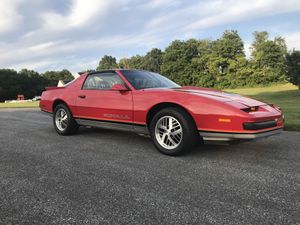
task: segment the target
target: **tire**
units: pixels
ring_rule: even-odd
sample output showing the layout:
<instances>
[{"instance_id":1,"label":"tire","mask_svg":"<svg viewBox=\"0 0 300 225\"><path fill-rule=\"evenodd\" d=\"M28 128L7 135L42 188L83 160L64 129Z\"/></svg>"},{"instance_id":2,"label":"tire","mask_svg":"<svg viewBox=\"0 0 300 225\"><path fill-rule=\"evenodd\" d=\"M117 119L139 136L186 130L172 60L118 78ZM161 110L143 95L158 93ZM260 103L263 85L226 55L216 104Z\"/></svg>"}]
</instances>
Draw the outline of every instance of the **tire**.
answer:
<instances>
[{"instance_id":1,"label":"tire","mask_svg":"<svg viewBox=\"0 0 300 225\"><path fill-rule=\"evenodd\" d=\"M162 110L155 114L153 118L150 123L150 135L155 147L162 153L168 155L173 155L171 156L180 155L186 153L194 148L201 141L195 124L191 116L184 110L180 108L174 107L169 107ZM169 125L172 124L172 126Z\"/></svg>"},{"instance_id":2,"label":"tire","mask_svg":"<svg viewBox=\"0 0 300 225\"><path fill-rule=\"evenodd\" d=\"M68 107L64 104L59 104L55 107L53 115L53 121L54 127L58 134L63 135L70 135L76 133L79 127L72 115Z\"/></svg>"}]
</instances>

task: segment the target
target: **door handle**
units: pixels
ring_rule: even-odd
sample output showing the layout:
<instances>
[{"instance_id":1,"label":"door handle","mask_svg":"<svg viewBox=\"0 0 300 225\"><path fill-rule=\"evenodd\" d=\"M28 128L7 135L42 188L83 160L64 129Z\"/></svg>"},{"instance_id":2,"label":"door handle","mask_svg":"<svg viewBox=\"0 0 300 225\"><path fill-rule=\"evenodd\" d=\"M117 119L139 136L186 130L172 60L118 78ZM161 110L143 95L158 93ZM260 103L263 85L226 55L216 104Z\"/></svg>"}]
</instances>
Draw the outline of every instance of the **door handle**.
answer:
<instances>
[{"instance_id":1,"label":"door handle","mask_svg":"<svg viewBox=\"0 0 300 225\"><path fill-rule=\"evenodd\" d=\"M78 97L83 99L87 97L84 95L79 95Z\"/></svg>"}]
</instances>

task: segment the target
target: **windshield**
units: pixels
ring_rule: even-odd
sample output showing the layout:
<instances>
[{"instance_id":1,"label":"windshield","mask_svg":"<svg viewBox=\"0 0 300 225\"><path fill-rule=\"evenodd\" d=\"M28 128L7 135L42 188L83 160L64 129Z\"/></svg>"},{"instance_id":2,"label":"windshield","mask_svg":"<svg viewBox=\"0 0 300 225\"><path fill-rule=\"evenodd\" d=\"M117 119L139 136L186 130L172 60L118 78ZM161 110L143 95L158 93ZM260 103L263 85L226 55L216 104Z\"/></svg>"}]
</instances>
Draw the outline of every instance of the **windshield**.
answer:
<instances>
[{"instance_id":1,"label":"windshield","mask_svg":"<svg viewBox=\"0 0 300 225\"><path fill-rule=\"evenodd\" d=\"M180 88L180 86L174 82L159 74L151 72L146 71L130 70L123 70L125 71L121 71L124 76L130 83L134 88L138 90L138 89L157 88Z\"/></svg>"}]
</instances>

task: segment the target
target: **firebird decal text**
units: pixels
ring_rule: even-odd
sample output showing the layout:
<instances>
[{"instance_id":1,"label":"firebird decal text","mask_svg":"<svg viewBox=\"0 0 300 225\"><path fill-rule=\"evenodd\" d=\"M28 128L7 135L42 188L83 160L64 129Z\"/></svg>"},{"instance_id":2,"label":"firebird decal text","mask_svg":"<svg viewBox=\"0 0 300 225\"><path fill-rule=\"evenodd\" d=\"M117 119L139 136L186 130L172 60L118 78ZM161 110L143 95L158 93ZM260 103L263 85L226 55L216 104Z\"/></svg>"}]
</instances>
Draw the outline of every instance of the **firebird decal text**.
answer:
<instances>
[{"instance_id":1,"label":"firebird decal text","mask_svg":"<svg viewBox=\"0 0 300 225\"><path fill-rule=\"evenodd\" d=\"M106 113L108 114L104 114L102 115L107 118L111 118L120 119L127 120L130 118L126 115L114 114L110 114Z\"/></svg>"}]
</instances>

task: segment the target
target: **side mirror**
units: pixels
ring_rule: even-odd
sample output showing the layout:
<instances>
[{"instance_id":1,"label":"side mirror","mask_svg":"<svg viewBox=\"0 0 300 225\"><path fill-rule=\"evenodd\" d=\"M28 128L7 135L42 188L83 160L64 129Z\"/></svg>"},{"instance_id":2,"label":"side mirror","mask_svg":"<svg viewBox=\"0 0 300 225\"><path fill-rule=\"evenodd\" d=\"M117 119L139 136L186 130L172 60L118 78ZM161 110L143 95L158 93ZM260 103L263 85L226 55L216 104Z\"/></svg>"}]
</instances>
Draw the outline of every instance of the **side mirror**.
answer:
<instances>
[{"instance_id":1,"label":"side mirror","mask_svg":"<svg viewBox=\"0 0 300 225\"><path fill-rule=\"evenodd\" d=\"M114 84L111 89L117 91L123 92L128 91L128 89L125 85L121 84Z\"/></svg>"}]
</instances>

